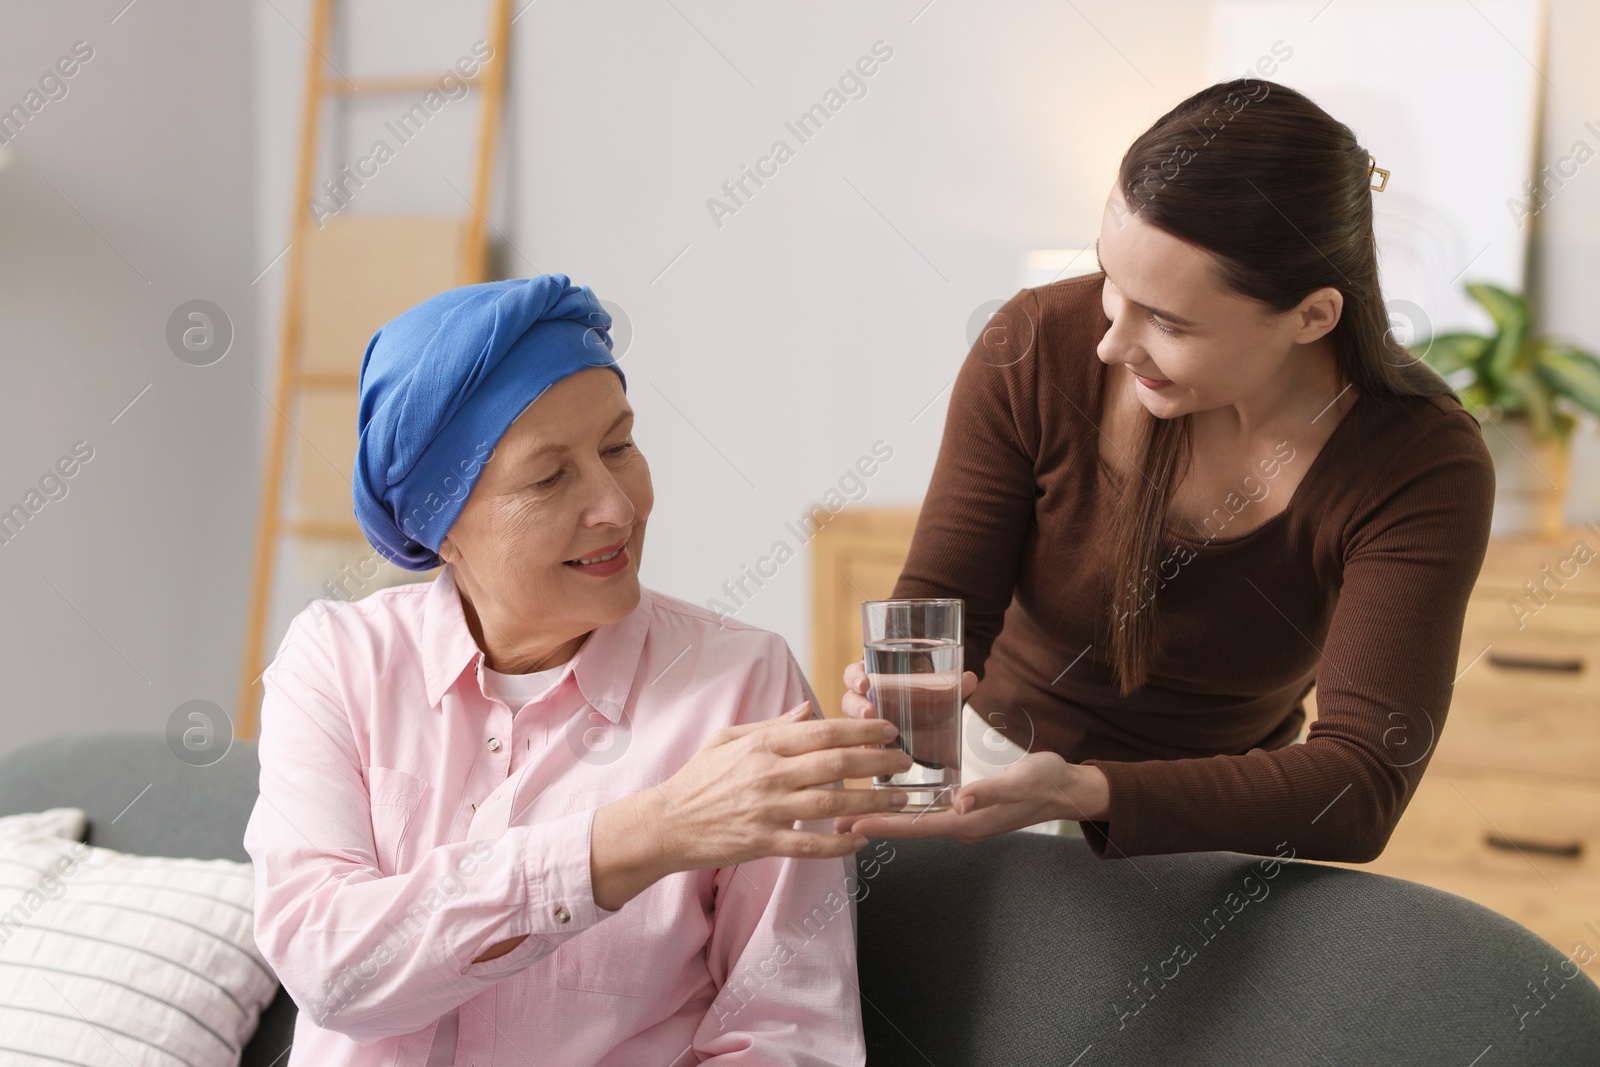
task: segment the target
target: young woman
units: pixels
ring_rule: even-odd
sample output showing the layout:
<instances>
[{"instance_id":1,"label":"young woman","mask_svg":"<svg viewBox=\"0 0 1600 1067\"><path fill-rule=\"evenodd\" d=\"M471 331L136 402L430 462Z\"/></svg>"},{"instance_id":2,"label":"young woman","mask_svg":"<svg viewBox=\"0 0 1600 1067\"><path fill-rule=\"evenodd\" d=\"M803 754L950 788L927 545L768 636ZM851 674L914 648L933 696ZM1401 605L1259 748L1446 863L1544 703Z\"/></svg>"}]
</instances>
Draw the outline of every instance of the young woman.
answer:
<instances>
[{"instance_id":1,"label":"young woman","mask_svg":"<svg viewBox=\"0 0 1600 1067\"><path fill-rule=\"evenodd\" d=\"M1018 292L971 351L956 380L936 468L894 597L963 597L971 753L980 757L948 813L839 819L836 825L881 837L947 835L968 841L1054 819L1075 820L1097 857L1210 849L1360 862L1379 856L1424 771L1449 705L1465 608L1486 548L1495 476L1477 423L1444 382L1389 337L1372 224L1371 158L1350 130L1290 87L1244 78L1203 89L1159 119L1125 152L1098 231L1099 273ZM845 715L873 715L860 663L846 670ZM1318 716L1301 743L1303 699L1315 684Z\"/></svg>"}]
</instances>

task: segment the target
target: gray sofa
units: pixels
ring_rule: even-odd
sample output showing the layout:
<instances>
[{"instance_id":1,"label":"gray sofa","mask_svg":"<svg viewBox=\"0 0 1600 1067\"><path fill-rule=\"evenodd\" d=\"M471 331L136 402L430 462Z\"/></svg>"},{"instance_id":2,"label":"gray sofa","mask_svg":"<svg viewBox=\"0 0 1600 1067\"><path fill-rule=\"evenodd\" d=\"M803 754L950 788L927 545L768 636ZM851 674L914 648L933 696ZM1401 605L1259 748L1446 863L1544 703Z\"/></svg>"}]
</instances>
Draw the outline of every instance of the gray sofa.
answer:
<instances>
[{"instance_id":1,"label":"gray sofa","mask_svg":"<svg viewBox=\"0 0 1600 1067\"><path fill-rule=\"evenodd\" d=\"M972 847L949 841L876 842L858 856L859 981L871 1063L1077 1067L1156 1064L1305 1065L1600 1065L1600 991L1586 976L1561 980L1565 956L1511 920L1454 896L1387 877L1306 863L1283 864L1267 879L1258 858L1215 852L1099 862L1079 839L1012 833ZM240 842L258 787L255 745L237 741L226 757L210 767L193 767L174 757L159 734L61 735L0 756L0 815L71 805L89 813L89 843L138 854L248 860ZM295 1006L281 990L243 1056L244 1067L282 1067L292 1036Z\"/></svg>"}]
</instances>

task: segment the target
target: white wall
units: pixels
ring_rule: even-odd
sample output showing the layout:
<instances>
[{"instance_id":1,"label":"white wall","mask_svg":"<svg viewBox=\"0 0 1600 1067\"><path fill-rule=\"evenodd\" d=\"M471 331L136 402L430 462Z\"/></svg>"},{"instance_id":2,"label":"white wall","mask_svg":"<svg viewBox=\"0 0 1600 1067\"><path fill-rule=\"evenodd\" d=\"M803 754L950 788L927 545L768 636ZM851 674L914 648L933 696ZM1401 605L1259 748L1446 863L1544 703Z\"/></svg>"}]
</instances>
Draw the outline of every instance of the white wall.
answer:
<instances>
[{"instance_id":1,"label":"white wall","mask_svg":"<svg viewBox=\"0 0 1600 1067\"><path fill-rule=\"evenodd\" d=\"M0 749L58 732L115 729L161 730L176 707L194 698L231 703L249 555L259 400L251 387L257 352L250 280L257 271L250 211L254 196L248 9L201 2L98 0L90 4L8 4L0 46L0 109L18 102L80 40L94 53L66 83L66 97L45 103L11 141L0 177L0 350L6 387L0 390L0 509L22 502L48 469L82 440L94 457L66 481L66 496L46 503L0 551L7 600L0 616ZM209 368L184 364L166 347L167 318L180 303L205 298L224 308L237 330L232 352Z\"/></svg>"},{"instance_id":2,"label":"white wall","mask_svg":"<svg viewBox=\"0 0 1600 1067\"><path fill-rule=\"evenodd\" d=\"M759 7L729 3L536 3L514 23L508 183L494 216L511 244L506 269L520 275L561 270L628 312L634 337L622 363L658 494L642 571L648 585L702 604L783 540L801 552L739 609L738 617L780 631L808 664L809 566L801 541L786 529L880 441L894 454L866 483L862 504L914 503L922 497L938 443L950 381L968 347L967 323L979 304L1014 293L1025 249L1090 243L1122 149L1153 118L1198 85L1204 58L1187 47L1205 36L1206 8L1171 0L1134 10L1103 2L1068 6L1015 2L1002 10L942 2L868 6L841 2ZM262 244L284 231L290 160L282 158L294 101L262 101ZM257 5L262 84L293 81L305 46L273 8L303 22L307 4ZM878 43L892 54L809 142L786 129ZM418 151L411 174L383 173L381 196L424 210L460 210L460 201ZM706 203L780 139L795 153L735 214L716 223ZM484 5L465 4L448 30L430 8L431 53L409 57L423 69L442 69L482 34ZM411 20L357 11L358 34L414 39ZM377 181L359 207L378 203Z\"/></svg>"},{"instance_id":3,"label":"white wall","mask_svg":"<svg viewBox=\"0 0 1600 1067\"><path fill-rule=\"evenodd\" d=\"M926 484L972 310L1013 292L1023 251L1090 242L1121 151L1154 118L1203 83L1208 7L1179 0L1046 2L750 5L708 1L541 3L516 20L506 162L493 219L509 239L513 273L564 270L628 312L635 334L623 363L659 494L643 571L651 586L702 603L759 556L879 438L895 455L868 484L867 505L915 502ZM147 0L111 3L17 8L0 39L0 104L8 104L77 39L91 39L98 54L17 139L0 181L0 330L10 388L0 392L0 502L19 501L47 466L84 438L96 456L0 555L11 584L0 644L8 687L0 749L60 730L159 729L184 700L232 701L244 613L259 464L283 263L260 275L286 238L308 2L258 0L247 7ZM1536 221L1530 279L1545 327L1600 349L1600 164L1589 164ZM357 51L334 56L347 72L445 68L483 34L485 5L363 0L352 7ZM1600 14L1582 0L1553 0L1543 154L1554 160L1600 118ZM472 112L467 102L369 184L351 210L459 210ZM239 330L233 352L214 367L190 368L165 349L164 322L176 304L200 296L224 306ZM807 562L788 563L739 614L784 634L807 663ZM880 39L895 53L810 143L799 146L784 128ZM797 152L742 210L716 227L705 201L783 136ZM1574 502L1600 512L1592 438L1577 465Z\"/></svg>"},{"instance_id":4,"label":"white wall","mask_svg":"<svg viewBox=\"0 0 1600 1067\"><path fill-rule=\"evenodd\" d=\"M1594 295L1600 282L1600 66L1594 59L1600 52L1600 6L1585 0L1552 0L1546 76L1555 88L1547 86L1539 152L1541 164L1552 166L1573 152L1575 142L1584 141L1595 156L1562 186L1530 223L1532 242L1528 276L1538 330L1570 339L1593 352L1600 352L1600 303ZM1600 520L1600 435L1593 420L1586 420L1574 446L1567 514L1571 522Z\"/></svg>"}]
</instances>

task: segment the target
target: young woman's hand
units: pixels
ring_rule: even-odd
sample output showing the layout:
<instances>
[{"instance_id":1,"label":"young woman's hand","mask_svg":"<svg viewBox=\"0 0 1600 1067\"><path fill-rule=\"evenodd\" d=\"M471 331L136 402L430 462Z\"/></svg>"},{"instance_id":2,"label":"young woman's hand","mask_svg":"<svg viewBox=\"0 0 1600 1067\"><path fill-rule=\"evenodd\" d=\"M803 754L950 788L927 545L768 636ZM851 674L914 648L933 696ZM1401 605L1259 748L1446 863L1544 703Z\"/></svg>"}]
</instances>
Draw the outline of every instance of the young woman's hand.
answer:
<instances>
[{"instance_id":1,"label":"young woman's hand","mask_svg":"<svg viewBox=\"0 0 1600 1067\"><path fill-rule=\"evenodd\" d=\"M975 843L994 835L1054 819L1087 820L1102 817L1107 803L1104 774L1094 767L1067 763L1058 753L1041 751L1027 754L997 774L962 787L954 794L952 808L943 811L843 817L835 820L835 831L863 833L872 838L952 837L964 843Z\"/></svg>"},{"instance_id":2,"label":"young woman's hand","mask_svg":"<svg viewBox=\"0 0 1600 1067\"><path fill-rule=\"evenodd\" d=\"M591 837L591 879L596 903L611 911L663 876L679 871L725 867L767 856L822 858L850 855L868 843L864 836L847 832L819 833L795 829L792 823L884 812L905 804L905 794L887 790L831 788L830 783L897 773L910 767L910 757L902 751L877 747L897 736L893 724L873 720L811 719L809 700L776 719L719 729L696 755L666 781L596 810Z\"/></svg>"},{"instance_id":3,"label":"young woman's hand","mask_svg":"<svg viewBox=\"0 0 1600 1067\"><path fill-rule=\"evenodd\" d=\"M857 661L847 666L843 678L847 690L841 699L841 711L846 718L878 718L877 709L866 696L869 684L863 661ZM962 677L961 695L963 702L975 690L978 679L973 671L964 671Z\"/></svg>"}]
</instances>

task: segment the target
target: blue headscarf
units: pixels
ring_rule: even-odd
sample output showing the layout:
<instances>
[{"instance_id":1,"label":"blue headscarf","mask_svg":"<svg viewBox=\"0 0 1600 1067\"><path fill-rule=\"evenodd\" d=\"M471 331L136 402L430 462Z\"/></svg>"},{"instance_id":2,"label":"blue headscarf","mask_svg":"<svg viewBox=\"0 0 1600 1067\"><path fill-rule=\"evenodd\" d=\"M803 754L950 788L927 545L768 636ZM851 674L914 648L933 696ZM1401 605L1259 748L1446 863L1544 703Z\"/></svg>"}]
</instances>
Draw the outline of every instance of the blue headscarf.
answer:
<instances>
[{"instance_id":1,"label":"blue headscarf","mask_svg":"<svg viewBox=\"0 0 1600 1067\"><path fill-rule=\"evenodd\" d=\"M402 568L420 572L441 565L437 549L460 512L494 446L518 415L554 383L586 367L610 367L627 384L612 355L611 318L587 286L573 286L565 274L548 275L479 284L448 290L402 313L375 333L364 354L359 377L358 447L354 467L353 494L356 519L374 549Z\"/></svg>"}]
</instances>

